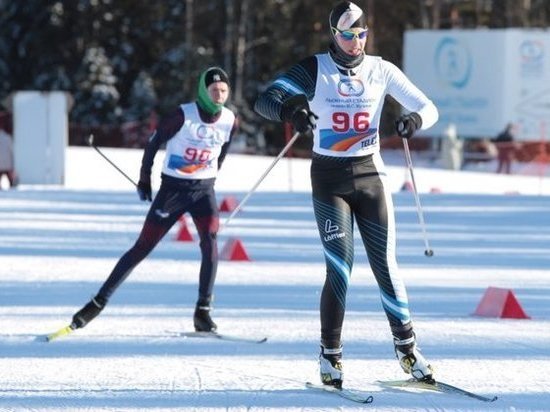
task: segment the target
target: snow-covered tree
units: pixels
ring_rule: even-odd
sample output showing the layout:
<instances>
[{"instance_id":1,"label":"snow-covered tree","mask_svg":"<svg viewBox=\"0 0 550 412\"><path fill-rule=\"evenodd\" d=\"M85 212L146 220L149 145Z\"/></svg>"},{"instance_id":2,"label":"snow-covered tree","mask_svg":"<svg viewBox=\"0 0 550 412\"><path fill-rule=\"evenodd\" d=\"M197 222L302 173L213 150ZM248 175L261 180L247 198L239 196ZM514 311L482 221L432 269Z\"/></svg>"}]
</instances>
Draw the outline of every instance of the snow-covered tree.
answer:
<instances>
[{"instance_id":1,"label":"snow-covered tree","mask_svg":"<svg viewBox=\"0 0 550 412\"><path fill-rule=\"evenodd\" d=\"M126 120L143 120L150 116L151 112L154 110L157 100L153 79L146 71L141 71L133 83L129 98L128 100L129 106L124 112L123 117Z\"/></svg>"},{"instance_id":2,"label":"snow-covered tree","mask_svg":"<svg viewBox=\"0 0 550 412\"><path fill-rule=\"evenodd\" d=\"M76 76L76 92L74 93L75 105L71 114L74 119L79 122L83 122L90 125L111 124L115 122L120 116L121 110L119 106L120 94L116 86L117 80L111 64L102 47L90 47L86 51L82 64Z\"/></svg>"}]
</instances>

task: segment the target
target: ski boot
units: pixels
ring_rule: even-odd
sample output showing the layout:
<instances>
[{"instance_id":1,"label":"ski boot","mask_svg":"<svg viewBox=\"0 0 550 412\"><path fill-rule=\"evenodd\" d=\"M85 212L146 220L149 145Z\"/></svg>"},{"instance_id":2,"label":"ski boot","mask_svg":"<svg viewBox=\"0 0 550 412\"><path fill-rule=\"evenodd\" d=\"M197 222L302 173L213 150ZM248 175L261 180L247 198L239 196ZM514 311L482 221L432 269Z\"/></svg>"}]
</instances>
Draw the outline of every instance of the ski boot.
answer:
<instances>
[{"instance_id":1,"label":"ski boot","mask_svg":"<svg viewBox=\"0 0 550 412\"><path fill-rule=\"evenodd\" d=\"M210 300L204 299L199 299L196 306L193 319L195 331L200 332L214 332L217 330L217 326L215 322L211 319L210 314L211 308L210 304Z\"/></svg>"},{"instance_id":2,"label":"ski boot","mask_svg":"<svg viewBox=\"0 0 550 412\"><path fill-rule=\"evenodd\" d=\"M431 366L421 353L417 347L415 334L412 330L412 325L408 325L398 332L398 337L394 332L394 340L395 352L400 365L404 372L412 375L417 381L433 382L433 370Z\"/></svg>"},{"instance_id":3,"label":"ski boot","mask_svg":"<svg viewBox=\"0 0 550 412\"><path fill-rule=\"evenodd\" d=\"M341 389L343 381L343 366L341 361L342 355L342 345L341 347L334 349L325 348L321 343L321 349L319 357L320 374L321 382L325 385L329 385Z\"/></svg>"},{"instance_id":4,"label":"ski boot","mask_svg":"<svg viewBox=\"0 0 550 412\"><path fill-rule=\"evenodd\" d=\"M100 296L96 296L89 302L79 311L73 316L72 322L71 326L74 326L73 329L82 328L88 324L92 320L99 315L107 303L107 299Z\"/></svg>"}]
</instances>

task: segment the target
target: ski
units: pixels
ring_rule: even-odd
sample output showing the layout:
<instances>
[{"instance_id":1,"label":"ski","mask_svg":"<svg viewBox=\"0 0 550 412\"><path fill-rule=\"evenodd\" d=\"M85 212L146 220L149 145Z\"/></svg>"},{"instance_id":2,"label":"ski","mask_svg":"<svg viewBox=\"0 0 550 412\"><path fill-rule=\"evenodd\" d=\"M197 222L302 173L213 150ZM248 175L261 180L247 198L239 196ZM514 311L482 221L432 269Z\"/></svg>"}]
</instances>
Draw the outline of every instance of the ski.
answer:
<instances>
[{"instance_id":1,"label":"ski","mask_svg":"<svg viewBox=\"0 0 550 412\"><path fill-rule=\"evenodd\" d=\"M51 341L68 335L72 333L76 328L73 324L70 324L52 333L44 335L40 335L36 337L37 342L38 341L45 342L51 342Z\"/></svg>"},{"instance_id":2,"label":"ski","mask_svg":"<svg viewBox=\"0 0 550 412\"><path fill-rule=\"evenodd\" d=\"M444 393L455 394L464 396L487 402L493 402L499 398L496 396L488 397L459 388L446 383L437 381L429 382L418 381L418 380L412 378L407 380L399 380L377 381L381 386L400 389L405 388L413 388L423 390L429 390Z\"/></svg>"},{"instance_id":3,"label":"ski","mask_svg":"<svg viewBox=\"0 0 550 412\"><path fill-rule=\"evenodd\" d=\"M361 403L365 404L373 402L373 395L366 395L356 391L345 388L339 389L333 386L320 384L316 384L311 382L306 382L306 388L324 392L329 393L335 394L343 398L354 402Z\"/></svg>"},{"instance_id":4,"label":"ski","mask_svg":"<svg viewBox=\"0 0 550 412\"><path fill-rule=\"evenodd\" d=\"M252 338L215 332L203 332L191 331L187 332L175 331L168 331L171 335L175 337L192 338L206 338L222 340L227 341L247 343L258 344L265 343L268 338L266 337L256 338Z\"/></svg>"}]
</instances>

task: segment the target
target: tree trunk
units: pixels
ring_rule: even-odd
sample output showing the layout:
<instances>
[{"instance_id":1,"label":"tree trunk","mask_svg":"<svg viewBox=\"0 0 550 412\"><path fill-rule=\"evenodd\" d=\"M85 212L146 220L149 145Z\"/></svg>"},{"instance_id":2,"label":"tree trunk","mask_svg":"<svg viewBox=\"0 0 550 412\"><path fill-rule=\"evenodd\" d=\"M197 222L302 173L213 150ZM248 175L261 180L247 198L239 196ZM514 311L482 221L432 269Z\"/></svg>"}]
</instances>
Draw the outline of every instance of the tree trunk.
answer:
<instances>
[{"instance_id":1,"label":"tree trunk","mask_svg":"<svg viewBox=\"0 0 550 412\"><path fill-rule=\"evenodd\" d=\"M367 17L367 26L369 27L368 40L367 49L367 53L376 53L377 50L375 33L374 29L375 15L375 0L367 0L367 7L366 11Z\"/></svg>"},{"instance_id":2,"label":"tree trunk","mask_svg":"<svg viewBox=\"0 0 550 412\"><path fill-rule=\"evenodd\" d=\"M245 64L247 44L247 22L249 18L249 0L242 0L241 5L240 15L238 29L235 68L235 75L234 98L237 105L241 104L243 99L244 75Z\"/></svg>"},{"instance_id":3,"label":"tree trunk","mask_svg":"<svg viewBox=\"0 0 550 412\"><path fill-rule=\"evenodd\" d=\"M193 53L193 32L194 28L193 19L194 15L193 10L193 0L186 0L185 19L185 54L186 52L185 60L185 73L192 73L193 68L192 65L192 61L191 57ZM183 86L184 91L185 95L190 95L193 86L190 80L191 76L186 76L186 80Z\"/></svg>"},{"instance_id":4,"label":"tree trunk","mask_svg":"<svg viewBox=\"0 0 550 412\"><path fill-rule=\"evenodd\" d=\"M232 73L233 55L234 33L235 9L234 4L234 0L225 0L226 20L225 28L224 49L224 69L228 74L231 78Z\"/></svg>"},{"instance_id":5,"label":"tree trunk","mask_svg":"<svg viewBox=\"0 0 550 412\"><path fill-rule=\"evenodd\" d=\"M433 2L432 19L432 23L431 28L435 29L439 29L441 26L441 1L439 0L434 0Z\"/></svg>"}]
</instances>

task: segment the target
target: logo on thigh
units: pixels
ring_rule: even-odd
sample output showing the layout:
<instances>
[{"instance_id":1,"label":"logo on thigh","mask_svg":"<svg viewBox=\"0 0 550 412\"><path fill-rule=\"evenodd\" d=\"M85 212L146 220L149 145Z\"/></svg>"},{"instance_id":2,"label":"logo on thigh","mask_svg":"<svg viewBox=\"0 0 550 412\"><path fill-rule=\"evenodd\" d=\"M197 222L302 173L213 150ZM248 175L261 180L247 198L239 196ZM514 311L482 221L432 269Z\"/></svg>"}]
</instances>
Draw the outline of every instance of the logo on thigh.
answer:
<instances>
[{"instance_id":1,"label":"logo on thigh","mask_svg":"<svg viewBox=\"0 0 550 412\"><path fill-rule=\"evenodd\" d=\"M165 219L169 217L170 215L170 213L168 212L166 212L160 209L156 209L154 213L162 219Z\"/></svg>"},{"instance_id":2,"label":"logo on thigh","mask_svg":"<svg viewBox=\"0 0 550 412\"><path fill-rule=\"evenodd\" d=\"M333 223L330 219L326 219L325 224L324 231L328 235L324 236L324 241L330 241L336 239L345 237L345 233L343 232L337 232L340 230L339 226Z\"/></svg>"}]
</instances>

